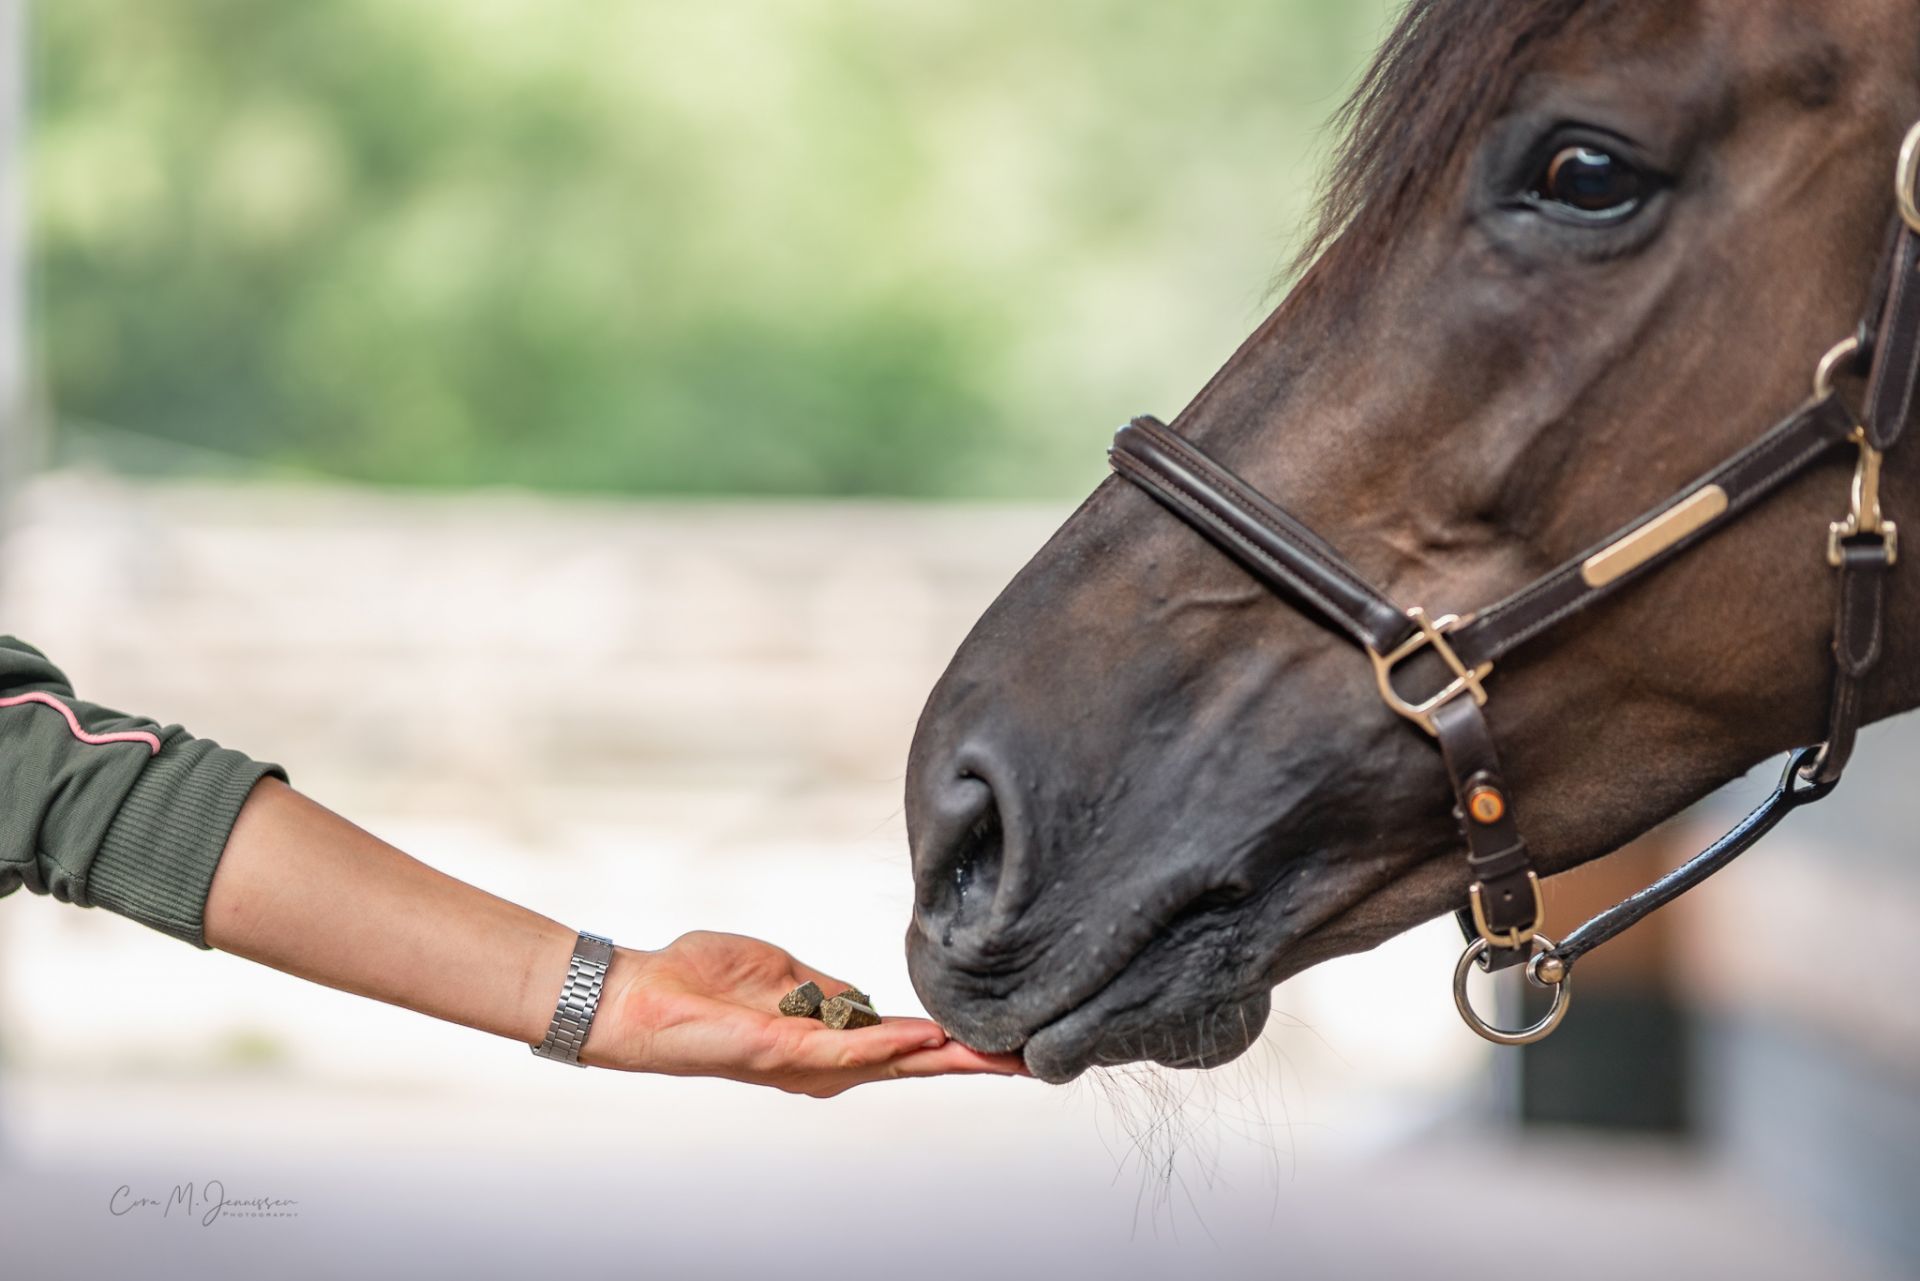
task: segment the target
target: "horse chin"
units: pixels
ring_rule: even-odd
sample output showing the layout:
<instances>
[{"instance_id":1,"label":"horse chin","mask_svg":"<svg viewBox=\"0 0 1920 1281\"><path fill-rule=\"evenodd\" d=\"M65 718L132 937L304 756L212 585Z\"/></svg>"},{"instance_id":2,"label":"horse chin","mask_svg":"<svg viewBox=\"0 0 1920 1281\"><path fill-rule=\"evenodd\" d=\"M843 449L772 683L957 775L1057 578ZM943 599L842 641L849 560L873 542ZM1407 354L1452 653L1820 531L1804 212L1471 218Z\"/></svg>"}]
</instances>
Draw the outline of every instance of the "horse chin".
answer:
<instances>
[{"instance_id":1,"label":"horse chin","mask_svg":"<svg viewBox=\"0 0 1920 1281\"><path fill-rule=\"evenodd\" d=\"M1214 991L1239 985L1240 993L1224 998L1197 995L1192 977L1199 969L1177 949L1152 944L1091 997L1032 1032L1019 1048L1031 1073L1052 1084L1070 1081L1091 1067L1150 1061L1172 1068L1214 1068L1239 1057L1258 1039L1270 1014L1272 989L1283 981L1328 960L1367 950L1444 911L1457 892L1455 871L1441 859L1430 859L1397 876L1371 876L1353 887L1359 897L1280 941L1263 975L1222 974L1210 986Z\"/></svg>"},{"instance_id":2,"label":"horse chin","mask_svg":"<svg viewBox=\"0 0 1920 1281\"><path fill-rule=\"evenodd\" d=\"M909 976L929 1012L960 1042L983 1052L1021 1054L1032 1075L1053 1084L1067 1083L1091 1068L1152 1061L1171 1068L1213 1068L1240 1056L1257 1040L1269 1015L1271 989L1257 960L1225 945L1220 932L1225 915L1216 911L1189 918L1185 929L1158 935L1109 970L1097 986L1079 988L1079 994L1036 987L1017 993L1039 1009L1024 1017L1003 998L955 982L958 973L912 929L908 941Z\"/></svg>"},{"instance_id":3,"label":"horse chin","mask_svg":"<svg viewBox=\"0 0 1920 1281\"><path fill-rule=\"evenodd\" d=\"M1270 981L1275 985L1331 959L1368 951L1418 926L1450 912L1465 897L1459 870L1447 856L1452 847L1441 847L1428 857L1367 892L1320 923L1290 939L1273 957Z\"/></svg>"},{"instance_id":4,"label":"horse chin","mask_svg":"<svg viewBox=\"0 0 1920 1281\"><path fill-rule=\"evenodd\" d=\"M1125 996L1108 997L1105 992L1033 1032L1021 1050L1027 1068L1037 1078L1057 1085L1071 1081L1091 1067L1116 1066L1145 1061L1176 1069L1217 1067L1240 1056L1258 1039L1271 1010L1270 993L1264 989L1220 1004L1198 1015L1188 1010L1173 1011L1148 1005L1125 1006Z\"/></svg>"}]
</instances>

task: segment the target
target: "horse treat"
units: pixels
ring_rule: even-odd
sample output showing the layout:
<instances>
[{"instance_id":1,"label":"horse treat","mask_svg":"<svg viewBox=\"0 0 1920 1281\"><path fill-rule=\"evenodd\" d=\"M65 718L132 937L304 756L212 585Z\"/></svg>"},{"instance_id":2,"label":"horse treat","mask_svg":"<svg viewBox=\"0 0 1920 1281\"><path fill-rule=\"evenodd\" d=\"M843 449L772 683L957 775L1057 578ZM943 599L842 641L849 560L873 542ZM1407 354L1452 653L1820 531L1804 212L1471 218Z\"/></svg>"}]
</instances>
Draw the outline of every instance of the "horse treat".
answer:
<instances>
[{"instance_id":1,"label":"horse treat","mask_svg":"<svg viewBox=\"0 0 1920 1281\"><path fill-rule=\"evenodd\" d=\"M826 999L821 1006L820 1017L827 1026L839 1030L845 1030L879 1025L881 1020L877 1013L865 1002L851 1000L847 994Z\"/></svg>"},{"instance_id":2,"label":"horse treat","mask_svg":"<svg viewBox=\"0 0 1920 1281\"><path fill-rule=\"evenodd\" d=\"M788 992L778 1003L778 1011L781 1015L819 1019L837 1031L878 1025L882 1021L873 1007L872 997L859 989L850 987L833 997L826 997L816 982L807 981Z\"/></svg>"},{"instance_id":3,"label":"horse treat","mask_svg":"<svg viewBox=\"0 0 1920 1281\"><path fill-rule=\"evenodd\" d=\"M787 1016L819 1018L822 1004L825 998L822 990L815 982L807 981L793 989L782 997L777 1007L780 1014Z\"/></svg>"}]
</instances>

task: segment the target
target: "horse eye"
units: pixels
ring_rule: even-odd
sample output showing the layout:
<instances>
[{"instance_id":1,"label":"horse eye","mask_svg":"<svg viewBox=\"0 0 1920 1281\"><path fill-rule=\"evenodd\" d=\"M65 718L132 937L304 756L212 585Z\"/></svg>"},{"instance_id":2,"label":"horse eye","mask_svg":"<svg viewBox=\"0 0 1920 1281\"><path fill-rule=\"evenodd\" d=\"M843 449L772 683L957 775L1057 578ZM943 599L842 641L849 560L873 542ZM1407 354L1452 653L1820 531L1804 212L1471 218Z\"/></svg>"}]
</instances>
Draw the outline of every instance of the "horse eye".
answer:
<instances>
[{"instance_id":1,"label":"horse eye","mask_svg":"<svg viewBox=\"0 0 1920 1281\"><path fill-rule=\"evenodd\" d=\"M1633 211L1645 197L1649 184L1647 176L1633 165L1605 151L1588 145L1569 145L1556 152L1529 193L1537 200L1559 205L1586 217L1623 217Z\"/></svg>"}]
</instances>

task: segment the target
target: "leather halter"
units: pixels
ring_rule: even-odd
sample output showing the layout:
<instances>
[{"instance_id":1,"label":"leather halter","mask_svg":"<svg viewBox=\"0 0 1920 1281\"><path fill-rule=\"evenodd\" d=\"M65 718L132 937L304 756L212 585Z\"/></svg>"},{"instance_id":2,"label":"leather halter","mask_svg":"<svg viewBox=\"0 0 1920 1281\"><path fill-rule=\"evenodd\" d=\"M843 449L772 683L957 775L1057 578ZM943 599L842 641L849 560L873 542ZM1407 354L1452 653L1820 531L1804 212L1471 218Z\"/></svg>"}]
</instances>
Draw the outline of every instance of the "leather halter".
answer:
<instances>
[{"instance_id":1,"label":"leather halter","mask_svg":"<svg viewBox=\"0 0 1920 1281\"><path fill-rule=\"evenodd\" d=\"M1384 703L1434 737L1446 764L1472 881L1459 918L1469 943L1455 972L1455 1000L1470 1028L1499 1044L1526 1044L1549 1035L1565 1013L1577 959L1720 870L1776 826L1793 809L1829 795L1849 759L1860 723L1862 686L1881 657L1886 573L1898 559L1897 528L1882 517L1878 492L1882 453L1897 443L1910 418L1920 377L1920 124L1903 143L1895 183L1899 220L1866 322L1819 362L1812 399L1656 510L1511 595L1473 615L1432 617L1420 607L1403 608L1364 579L1329 543L1168 426L1149 416L1118 431L1109 456L1113 468L1227 553L1282 598L1306 609L1367 652ZM1659 881L1578 927L1557 945L1540 933L1543 913L1538 877L1519 829L1486 717L1486 679L1503 656L1692 548L1847 442L1858 448L1849 515L1827 531L1828 558L1840 578L1833 639L1834 681L1826 739L1793 753L1774 793L1727 835ZM1498 969L1524 963L1529 980L1556 993L1550 1013L1534 1026L1513 1033L1488 1026L1465 1000L1469 968ZM1416 701L1395 684L1400 664L1429 649L1452 678ZM1867 373L1865 411L1858 419L1833 390L1833 379L1843 370Z\"/></svg>"}]
</instances>

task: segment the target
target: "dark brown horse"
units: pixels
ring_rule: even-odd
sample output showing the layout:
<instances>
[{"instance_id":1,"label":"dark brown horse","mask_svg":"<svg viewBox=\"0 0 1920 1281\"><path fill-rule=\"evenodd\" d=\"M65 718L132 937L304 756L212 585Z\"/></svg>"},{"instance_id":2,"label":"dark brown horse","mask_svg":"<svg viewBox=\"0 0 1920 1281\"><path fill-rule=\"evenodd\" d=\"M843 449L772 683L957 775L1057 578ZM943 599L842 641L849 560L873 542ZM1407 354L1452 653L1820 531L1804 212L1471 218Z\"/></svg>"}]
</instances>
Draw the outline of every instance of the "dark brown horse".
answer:
<instances>
[{"instance_id":1,"label":"dark brown horse","mask_svg":"<svg viewBox=\"0 0 1920 1281\"><path fill-rule=\"evenodd\" d=\"M1907 0L1413 0L1346 111L1346 138L1299 284L1174 425L1318 531L1395 599L1460 610L1495 600L1670 496L1804 400L1813 364L1861 315L1892 211L1890 161L1920 107L1920 3ZM928 701L911 755L907 798L917 890L907 954L926 1009L970 1045L1023 1052L1038 1076L1065 1081L1092 1064L1137 1060L1208 1066L1239 1054L1263 1026L1272 986L1320 960L1366 948L1460 904L1466 881L1441 760L1417 730L1385 710L1359 653L1257 583L1136 488L1110 478L1064 526L983 616ZM1605 854L1773 753L1819 739L1827 704L1834 586L1823 537L1846 492L1849 460L1838 452L1725 532L1503 663L1487 710L1540 868L1556 872ZM1871 718L1920 704L1920 594L1893 586L1888 658L1869 692ZM1887 503L1896 513L1920 498L1914 451L1888 456Z\"/></svg>"}]
</instances>

